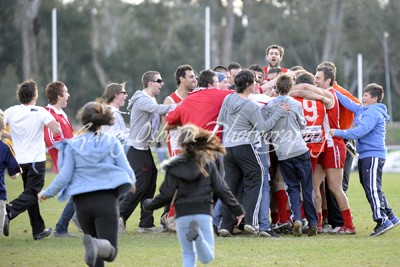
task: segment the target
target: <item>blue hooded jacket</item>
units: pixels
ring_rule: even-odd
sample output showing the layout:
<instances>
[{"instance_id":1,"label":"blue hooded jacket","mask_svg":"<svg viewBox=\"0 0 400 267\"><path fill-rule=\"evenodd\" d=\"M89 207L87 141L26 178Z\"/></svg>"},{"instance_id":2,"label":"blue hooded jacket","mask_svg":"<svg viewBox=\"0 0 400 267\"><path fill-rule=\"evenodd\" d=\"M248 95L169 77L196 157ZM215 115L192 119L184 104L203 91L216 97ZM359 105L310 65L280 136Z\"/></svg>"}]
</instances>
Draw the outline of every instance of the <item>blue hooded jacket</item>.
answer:
<instances>
[{"instance_id":1,"label":"blue hooded jacket","mask_svg":"<svg viewBox=\"0 0 400 267\"><path fill-rule=\"evenodd\" d=\"M59 151L58 164L60 171L53 181L42 194L47 197L53 197L59 192L59 200L64 201L75 195L94 191L114 189L118 188L118 192L120 197L129 191L132 186L136 182L136 178L132 169L129 164L124 152L122 145L116 137L102 133L95 134L92 132L88 132L82 135L79 135L71 139L67 139L54 144Z\"/></svg>"},{"instance_id":2,"label":"blue hooded jacket","mask_svg":"<svg viewBox=\"0 0 400 267\"><path fill-rule=\"evenodd\" d=\"M337 136L346 139L356 139L356 149L359 154L359 158L374 157L385 159L387 151L385 144L386 124L389 120L390 116L387 114L387 110L385 104L378 103L366 106L360 105L353 102L348 98L340 93L336 92L339 102L346 108L354 113L355 113L354 124L354 128L346 130L335 130L335 136Z\"/></svg>"}]
</instances>

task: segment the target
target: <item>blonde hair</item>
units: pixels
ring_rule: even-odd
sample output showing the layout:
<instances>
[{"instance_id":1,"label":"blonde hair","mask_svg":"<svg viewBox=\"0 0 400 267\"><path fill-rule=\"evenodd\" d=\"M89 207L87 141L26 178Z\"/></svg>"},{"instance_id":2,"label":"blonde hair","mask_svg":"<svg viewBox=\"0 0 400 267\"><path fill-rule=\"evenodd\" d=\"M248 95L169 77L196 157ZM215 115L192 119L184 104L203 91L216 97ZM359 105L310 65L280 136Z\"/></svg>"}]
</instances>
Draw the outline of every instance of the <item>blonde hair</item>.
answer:
<instances>
[{"instance_id":1,"label":"blonde hair","mask_svg":"<svg viewBox=\"0 0 400 267\"><path fill-rule=\"evenodd\" d=\"M203 129L196 126L192 124L188 124L179 128L179 132L178 143L181 148L181 155L185 157L193 158L196 164L199 168L203 175L207 176L209 175L204 167L207 159L216 160L216 153L222 153L224 156L226 153L225 147L221 144L221 140L209 131Z\"/></svg>"}]
</instances>

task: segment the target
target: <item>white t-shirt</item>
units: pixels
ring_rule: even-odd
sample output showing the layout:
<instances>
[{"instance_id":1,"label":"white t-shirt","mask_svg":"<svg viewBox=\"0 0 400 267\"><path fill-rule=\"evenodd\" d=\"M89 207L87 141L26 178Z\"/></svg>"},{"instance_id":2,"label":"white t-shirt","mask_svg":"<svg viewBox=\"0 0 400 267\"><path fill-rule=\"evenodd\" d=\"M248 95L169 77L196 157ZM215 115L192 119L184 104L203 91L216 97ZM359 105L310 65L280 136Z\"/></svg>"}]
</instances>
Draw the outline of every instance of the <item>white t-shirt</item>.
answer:
<instances>
[{"instance_id":1,"label":"white t-shirt","mask_svg":"<svg viewBox=\"0 0 400 267\"><path fill-rule=\"evenodd\" d=\"M55 119L47 110L42 107L31 105L22 105L13 106L5 110L6 121L10 126L11 135L16 158L19 164L37 162L41 162L46 160L44 136L44 126Z\"/></svg>"}]
</instances>

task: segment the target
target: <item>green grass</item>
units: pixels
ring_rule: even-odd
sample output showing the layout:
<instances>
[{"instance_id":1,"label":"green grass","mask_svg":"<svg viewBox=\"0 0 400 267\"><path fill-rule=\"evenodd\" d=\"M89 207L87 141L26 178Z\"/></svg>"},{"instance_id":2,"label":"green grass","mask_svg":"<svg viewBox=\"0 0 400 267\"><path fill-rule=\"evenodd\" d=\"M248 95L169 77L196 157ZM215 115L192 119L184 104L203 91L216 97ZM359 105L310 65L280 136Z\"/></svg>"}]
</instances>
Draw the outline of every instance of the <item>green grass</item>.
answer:
<instances>
[{"instance_id":1,"label":"green grass","mask_svg":"<svg viewBox=\"0 0 400 267\"><path fill-rule=\"evenodd\" d=\"M278 239L267 239L241 235L230 238L216 238L215 245L215 260L209 266L265 266L269 265L294 266L400 266L400 226L384 235L377 237L368 237L375 225L371 217L371 210L359 183L357 173L352 173L348 194L354 220L358 233L354 236L320 235L314 238L305 237L297 238L288 235ZM83 249L81 238L67 239L59 239L51 237L41 241L33 241L31 234L31 230L27 214L23 213L11 223L10 237L0 237L0 266L84 266ZM136 233L139 212L135 211L134 216L127 222L128 234L120 237L119 242L119 253L117 259L108 266L181 266L181 256L179 244L174 234L169 233L151 234L146 235ZM398 180L399 174L384 174L384 191L395 212L400 215L400 184ZM43 217L47 225L54 228L57 221L65 204L53 199L40 204ZM13 180L6 176L6 181L9 200L13 199L22 191L22 184L21 179ZM48 173L46 183L47 185L55 175ZM79 234L74 225L70 225L70 231ZM160 217L161 209L155 212L156 221ZM160 175L159 183L164 176Z\"/></svg>"}]
</instances>

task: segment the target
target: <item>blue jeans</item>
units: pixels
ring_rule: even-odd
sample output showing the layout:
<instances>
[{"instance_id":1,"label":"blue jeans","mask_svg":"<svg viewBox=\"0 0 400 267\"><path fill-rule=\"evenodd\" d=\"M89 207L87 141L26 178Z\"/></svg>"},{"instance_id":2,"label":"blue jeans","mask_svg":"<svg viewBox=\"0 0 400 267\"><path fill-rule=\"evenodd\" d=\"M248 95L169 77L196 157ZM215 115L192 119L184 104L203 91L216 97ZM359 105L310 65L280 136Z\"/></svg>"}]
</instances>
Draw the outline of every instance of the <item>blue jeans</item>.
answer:
<instances>
[{"instance_id":1,"label":"blue jeans","mask_svg":"<svg viewBox=\"0 0 400 267\"><path fill-rule=\"evenodd\" d=\"M222 216L222 203L220 199L219 198L215 205L213 211L213 225L219 229L221 224Z\"/></svg>"},{"instance_id":2,"label":"blue jeans","mask_svg":"<svg viewBox=\"0 0 400 267\"><path fill-rule=\"evenodd\" d=\"M202 214L197 214L195 215L188 215L180 217L176 219L176 227L178 239L180 243L182 252L183 264L184 267L191 267L196 266L196 261L197 255L200 262L205 264L211 262L214 258L214 235L212 225L212 218L210 215ZM192 220L196 220L199 226L198 236L196 240L191 242L187 240L186 235L189 229L189 226Z\"/></svg>"},{"instance_id":3,"label":"blue jeans","mask_svg":"<svg viewBox=\"0 0 400 267\"><path fill-rule=\"evenodd\" d=\"M55 231L58 233L63 234L68 232L69 221L71 220L75 211L75 207L73 202L71 198L66 205L63 211L59 220L56 225Z\"/></svg>"},{"instance_id":4,"label":"blue jeans","mask_svg":"<svg viewBox=\"0 0 400 267\"><path fill-rule=\"evenodd\" d=\"M269 169L270 162L269 157L269 153L267 152L262 151L259 153L259 157L263 165L264 169L263 181L262 186L262 197L260 205L259 216L259 230L261 231L270 230L270 222L269 218L270 204L270 183L269 185L270 178L268 169Z\"/></svg>"}]
</instances>

